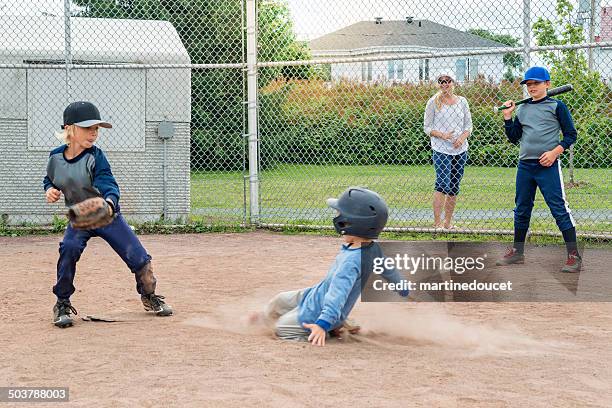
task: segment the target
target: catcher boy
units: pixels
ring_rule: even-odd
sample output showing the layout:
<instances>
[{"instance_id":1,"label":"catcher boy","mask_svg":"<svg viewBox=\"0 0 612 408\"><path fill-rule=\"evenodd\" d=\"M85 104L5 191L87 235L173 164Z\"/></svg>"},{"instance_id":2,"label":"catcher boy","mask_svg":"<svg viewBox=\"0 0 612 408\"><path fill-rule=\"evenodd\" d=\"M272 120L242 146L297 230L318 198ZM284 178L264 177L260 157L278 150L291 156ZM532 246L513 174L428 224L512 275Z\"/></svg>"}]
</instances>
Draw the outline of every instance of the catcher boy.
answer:
<instances>
[{"instance_id":1,"label":"catcher boy","mask_svg":"<svg viewBox=\"0 0 612 408\"><path fill-rule=\"evenodd\" d=\"M53 309L53 322L57 327L64 328L74 324L70 314L77 314L76 309L71 305L70 296L76 291L73 283L76 270L76 264L91 237L99 236L111 246L135 275L136 288L141 297L145 310L154 312L159 316L171 316L174 310L165 303L162 296L155 294L156 282L151 265L151 258L121 214L119 203L120 195L118 185L111 171L110 165L101 149L95 146L99 128L112 128L111 124L102 120L96 106L89 102L80 101L72 103L65 108L63 115L63 132L57 135L66 143L50 152L47 168L47 174L43 181L47 202L52 203L58 201L63 193L68 210L70 221L59 247L60 256L57 265L57 282L52 290L58 299Z\"/></svg>"}]
</instances>

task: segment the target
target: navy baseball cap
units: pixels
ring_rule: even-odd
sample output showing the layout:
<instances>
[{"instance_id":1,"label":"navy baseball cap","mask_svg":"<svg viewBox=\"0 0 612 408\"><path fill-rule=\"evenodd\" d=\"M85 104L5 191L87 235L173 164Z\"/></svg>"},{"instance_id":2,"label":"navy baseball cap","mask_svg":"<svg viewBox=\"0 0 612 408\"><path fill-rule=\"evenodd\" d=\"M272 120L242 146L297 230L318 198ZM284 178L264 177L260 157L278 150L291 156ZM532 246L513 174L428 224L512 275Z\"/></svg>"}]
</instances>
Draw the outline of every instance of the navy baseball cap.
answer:
<instances>
[{"instance_id":1,"label":"navy baseball cap","mask_svg":"<svg viewBox=\"0 0 612 408\"><path fill-rule=\"evenodd\" d=\"M100 112L94 104L84 101L70 103L65 109L63 115L64 125L63 123L62 130L67 125L76 125L80 127L90 127L96 125L106 128L112 128L111 124L105 121L101 120Z\"/></svg>"},{"instance_id":2,"label":"navy baseball cap","mask_svg":"<svg viewBox=\"0 0 612 408\"><path fill-rule=\"evenodd\" d=\"M543 67L534 66L528 69L525 73L524 78L519 84L523 85L529 80L541 82L550 81L550 75L547 69Z\"/></svg>"}]
</instances>

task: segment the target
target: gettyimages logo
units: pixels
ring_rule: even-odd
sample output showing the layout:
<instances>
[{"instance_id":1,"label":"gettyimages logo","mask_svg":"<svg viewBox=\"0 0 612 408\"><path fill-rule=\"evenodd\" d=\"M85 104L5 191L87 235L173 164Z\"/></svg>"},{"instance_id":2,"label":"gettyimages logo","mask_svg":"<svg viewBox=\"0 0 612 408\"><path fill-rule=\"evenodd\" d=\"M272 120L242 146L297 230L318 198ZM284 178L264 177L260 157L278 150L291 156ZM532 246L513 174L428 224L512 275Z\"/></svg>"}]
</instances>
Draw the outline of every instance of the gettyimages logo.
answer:
<instances>
[{"instance_id":1,"label":"gettyimages logo","mask_svg":"<svg viewBox=\"0 0 612 408\"><path fill-rule=\"evenodd\" d=\"M475 257L470 256L446 257L421 255L417 257L410 256L406 253L402 254L396 254L395 257L375 257L373 261L373 273L381 275L387 269L393 269L414 275L420 270L435 271L445 270L446 271L452 271L458 274L462 274L467 271L472 271L476 270L481 271L485 269L485 262L487 255Z\"/></svg>"},{"instance_id":2,"label":"gettyimages logo","mask_svg":"<svg viewBox=\"0 0 612 408\"><path fill-rule=\"evenodd\" d=\"M525 249L525 264L496 265L496 261L506 253L507 244L492 242L380 242L380 251L372 255L362 250L361 300L365 302L382 301L406 301L406 292L410 292L408 299L418 301L467 302L574 302L578 301L601 302L612 302L612 274L606 272L612 262L612 248L579 249L583 262L583 269L578 273L563 273L561 269L569 259L564 244L543 246L527 245Z\"/></svg>"}]
</instances>

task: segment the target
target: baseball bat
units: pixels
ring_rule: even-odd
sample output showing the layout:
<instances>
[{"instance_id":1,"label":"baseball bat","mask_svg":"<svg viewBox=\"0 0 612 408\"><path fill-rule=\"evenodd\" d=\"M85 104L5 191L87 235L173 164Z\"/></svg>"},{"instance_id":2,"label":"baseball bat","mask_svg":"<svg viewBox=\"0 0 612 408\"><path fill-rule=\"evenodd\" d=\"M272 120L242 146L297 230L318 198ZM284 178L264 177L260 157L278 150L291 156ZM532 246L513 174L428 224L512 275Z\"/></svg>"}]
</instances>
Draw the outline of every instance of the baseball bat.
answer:
<instances>
[{"instance_id":1,"label":"baseball bat","mask_svg":"<svg viewBox=\"0 0 612 408\"><path fill-rule=\"evenodd\" d=\"M572 91L574 87L570 84L566 84L558 87L549 89L547 92L547 96L553 96ZM515 102L515 106L523 104L532 100L532 98L530 97ZM502 105L494 108L494 112L496 113L503 110L509 107Z\"/></svg>"}]
</instances>

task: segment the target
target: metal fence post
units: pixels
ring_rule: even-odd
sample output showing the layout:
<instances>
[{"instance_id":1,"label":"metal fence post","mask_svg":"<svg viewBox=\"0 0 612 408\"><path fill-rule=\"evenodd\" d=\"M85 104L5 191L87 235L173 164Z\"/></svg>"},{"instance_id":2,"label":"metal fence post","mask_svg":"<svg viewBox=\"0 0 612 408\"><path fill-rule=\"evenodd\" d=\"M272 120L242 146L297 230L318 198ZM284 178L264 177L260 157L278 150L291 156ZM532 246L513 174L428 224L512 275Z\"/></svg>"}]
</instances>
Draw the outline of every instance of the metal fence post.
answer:
<instances>
[{"instance_id":1,"label":"metal fence post","mask_svg":"<svg viewBox=\"0 0 612 408\"><path fill-rule=\"evenodd\" d=\"M250 222L257 225L259 221L259 189L258 166L259 162L258 157L258 120L257 89L258 85L257 78L257 12L255 0L247 0L246 5L247 28L246 26L247 40L247 95L248 99L247 118L249 149L249 164Z\"/></svg>"},{"instance_id":2,"label":"metal fence post","mask_svg":"<svg viewBox=\"0 0 612 408\"><path fill-rule=\"evenodd\" d=\"M66 91L66 104L70 103L72 98L71 82L70 73L70 66L72 63L71 38L71 16L70 7L71 3L70 0L64 0L64 14L65 30L64 34L65 48L65 62L66 66L65 69L66 73L65 77Z\"/></svg>"},{"instance_id":3,"label":"metal fence post","mask_svg":"<svg viewBox=\"0 0 612 408\"><path fill-rule=\"evenodd\" d=\"M530 4L530 0L523 0L523 50L524 71L531 65L530 59L531 37L531 25ZM523 90L524 97L528 97L528 93L526 89Z\"/></svg>"},{"instance_id":4,"label":"metal fence post","mask_svg":"<svg viewBox=\"0 0 612 408\"><path fill-rule=\"evenodd\" d=\"M589 19L589 35L588 42L592 44L595 40L595 32L596 8L597 4L596 0L590 0ZM593 48L588 48L588 67L589 71L593 71L593 55L594 51Z\"/></svg>"}]
</instances>

